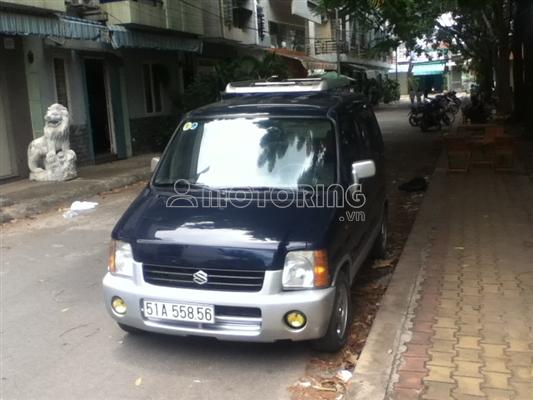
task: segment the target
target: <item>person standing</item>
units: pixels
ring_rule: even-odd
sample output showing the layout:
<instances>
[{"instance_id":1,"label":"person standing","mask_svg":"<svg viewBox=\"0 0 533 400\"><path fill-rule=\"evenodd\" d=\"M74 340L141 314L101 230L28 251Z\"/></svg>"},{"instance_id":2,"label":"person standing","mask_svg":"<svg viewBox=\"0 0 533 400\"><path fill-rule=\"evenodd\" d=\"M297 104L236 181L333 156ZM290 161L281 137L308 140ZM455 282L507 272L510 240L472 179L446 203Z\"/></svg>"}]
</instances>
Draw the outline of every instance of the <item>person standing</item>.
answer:
<instances>
[{"instance_id":1,"label":"person standing","mask_svg":"<svg viewBox=\"0 0 533 400\"><path fill-rule=\"evenodd\" d=\"M411 72L410 74L409 72L408 81L407 79L409 96L410 98L411 106L414 106L415 101L415 97L418 91L418 84Z\"/></svg>"}]
</instances>

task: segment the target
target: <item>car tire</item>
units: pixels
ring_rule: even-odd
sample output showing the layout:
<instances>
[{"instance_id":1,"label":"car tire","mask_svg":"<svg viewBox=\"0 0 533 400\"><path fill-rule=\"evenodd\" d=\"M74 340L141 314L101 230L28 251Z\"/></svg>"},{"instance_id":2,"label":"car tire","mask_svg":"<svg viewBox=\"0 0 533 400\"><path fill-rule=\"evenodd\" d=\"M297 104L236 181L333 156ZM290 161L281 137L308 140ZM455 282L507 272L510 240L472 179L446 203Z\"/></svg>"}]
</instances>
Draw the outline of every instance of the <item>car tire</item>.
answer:
<instances>
[{"instance_id":1,"label":"car tire","mask_svg":"<svg viewBox=\"0 0 533 400\"><path fill-rule=\"evenodd\" d=\"M338 352L347 342L350 330L352 317L351 286L345 272L341 271L337 277L335 285L335 298L330 320L326 334L322 338L312 341L311 344L314 349L323 352Z\"/></svg>"},{"instance_id":2,"label":"car tire","mask_svg":"<svg viewBox=\"0 0 533 400\"><path fill-rule=\"evenodd\" d=\"M371 253L371 256L374 258L381 259L386 257L387 246L388 240L388 223L387 212L385 208L382 216L380 230L378 235L375 240Z\"/></svg>"},{"instance_id":3,"label":"car tire","mask_svg":"<svg viewBox=\"0 0 533 400\"><path fill-rule=\"evenodd\" d=\"M137 328L127 325L119 323L117 323L120 328L124 331L130 334L141 334L145 332Z\"/></svg>"}]
</instances>

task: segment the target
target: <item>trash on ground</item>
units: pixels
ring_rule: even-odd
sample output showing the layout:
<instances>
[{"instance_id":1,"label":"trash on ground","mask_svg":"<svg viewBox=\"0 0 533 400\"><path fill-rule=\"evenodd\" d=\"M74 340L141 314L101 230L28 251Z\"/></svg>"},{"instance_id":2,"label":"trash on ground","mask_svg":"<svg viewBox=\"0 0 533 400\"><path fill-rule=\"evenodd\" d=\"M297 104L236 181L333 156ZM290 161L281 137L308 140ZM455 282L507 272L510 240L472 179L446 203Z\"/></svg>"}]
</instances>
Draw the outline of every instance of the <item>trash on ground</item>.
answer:
<instances>
[{"instance_id":1,"label":"trash on ground","mask_svg":"<svg viewBox=\"0 0 533 400\"><path fill-rule=\"evenodd\" d=\"M321 391L335 392L339 391L338 384L338 383L332 380L326 380L322 382L321 381L320 385L313 386L314 389Z\"/></svg>"},{"instance_id":2,"label":"trash on ground","mask_svg":"<svg viewBox=\"0 0 533 400\"><path fill-rule=\"evenodd\" d=\"M353 373L347 370L339 370L336 376L342 381L345 383L349 381L352 377Z\"/></svg>"},{"instance_id":3,"label":"trash on ground","mask_svg":"<svg viewBox=\"0 0 533 400\"><path fill-rule=\"evenodd\" d=\"M97 202L81 201L74 201L71 205L69 209L63 215L64 218L69 219L74 217L81 213L89 211L94 209L98 204Z\"/></svg>"},{"instance_id":4,"label":"trash on ground","mask_svg":"<svg viewBox=\"0 0 533 400\"><path fill-rule=\"evenodd\" d=\"M142 378L140 377L136 379L135 382L135 386L140 386L142 383Z\"/></svg>"}]
</instances>

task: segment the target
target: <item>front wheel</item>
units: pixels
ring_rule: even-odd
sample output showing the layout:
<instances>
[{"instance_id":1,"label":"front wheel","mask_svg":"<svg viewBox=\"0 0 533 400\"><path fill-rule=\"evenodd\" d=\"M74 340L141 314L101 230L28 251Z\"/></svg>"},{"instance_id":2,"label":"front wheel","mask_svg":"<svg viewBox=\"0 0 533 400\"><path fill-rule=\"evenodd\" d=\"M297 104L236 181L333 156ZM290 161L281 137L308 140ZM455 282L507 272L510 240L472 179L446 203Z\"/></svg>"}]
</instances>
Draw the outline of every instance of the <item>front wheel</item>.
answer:
<instances>
[{"instance_id":1,"label":"front wheel","mask_svg":"<svg viewBox=\"0 0 533 400\"><path fill-rule=\"evenodd\" d=\"M419 124L419 119L416 114L411 114L409 117L409 124L414 127L417 127Z\"/></svg>"},{"instance_id":2,"label":"front wheel","mask_svg":"<svg viewBox=\"0 0 533 400\"><path fill-rule=\"evenodd\" d=\"M351 288L346 273L342 270L337 277L335 285L335 296L333 309L327 331L323 337L312 342L312 347L317 350L325 352L335 352L339 350L346 344L349 334L352 315Z\"/></svg>"},{"instance_id":3,"label":"front wheel","mask_svg":"<svg viewBox=\"0 0 533 400\"><path fill-rule=\"evenodd\" d=\"M442 116L442 121L446 126L450 126L454 123L455 119L455 115L449 112L445 112Z\"/></svg>"},{"instance_id":4,"label":"front wheel","mask_svg":"<svg viewBox=\"0 0 533 400\"><path fill-rule=\"evenodd\" d=\"M379 233L375 240L371 253L371 256L374 258L381 259L386 257L386 253L388 240L388 230L387 213L385 209L383 214Z\"/></svg>"}]
</instances>

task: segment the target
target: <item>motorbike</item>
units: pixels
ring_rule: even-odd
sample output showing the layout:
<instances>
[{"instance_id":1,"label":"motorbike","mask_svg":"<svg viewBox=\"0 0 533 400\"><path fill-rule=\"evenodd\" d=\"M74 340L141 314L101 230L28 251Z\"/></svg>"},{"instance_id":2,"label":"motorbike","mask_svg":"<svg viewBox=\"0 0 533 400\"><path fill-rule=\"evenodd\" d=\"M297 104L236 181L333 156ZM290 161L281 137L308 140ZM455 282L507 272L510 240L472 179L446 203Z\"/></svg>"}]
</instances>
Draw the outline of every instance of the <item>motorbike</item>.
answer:
<instances>
[{"instance_id":1,"label":"motorbike","mask_svg":"<svg viewBox=\"0 0 533 400\"><path fill-rule=\"evenodd\" d=\"M422 119L424 105L422 104L418 104L420 105L413 105L410 110L408 116L408 120L410 125L414 127L418 127L419 126Z\"/></svg>"},{"instance_id":2,"label":"motorbike","mask_svg":"<svg viewBox=\"0 0 533 400\"><path fill-rule=\"evenodd\" d=\"M434 99L429 102L425 104L423 110L420 125L422 132L426 132L433 127L437 127L440 131L442 128L442 124L449 126L454 122L450 117L450 113L446 112L446 110L441 101L437 99Z\"/></svg>"}]
</instances>

